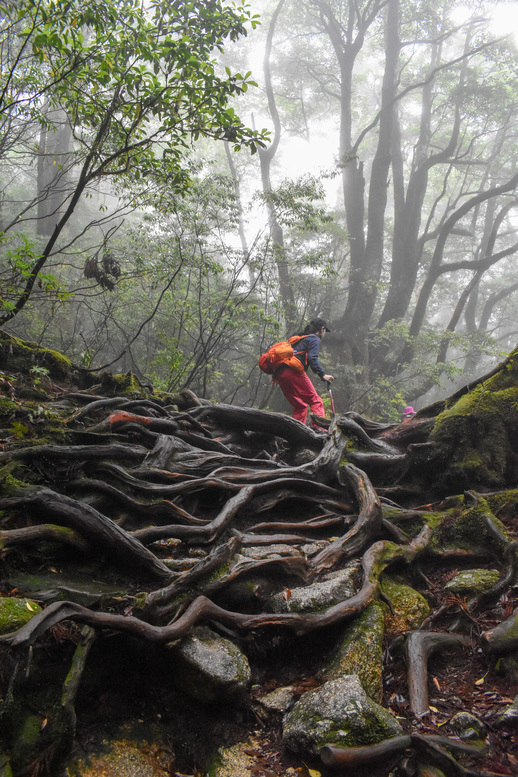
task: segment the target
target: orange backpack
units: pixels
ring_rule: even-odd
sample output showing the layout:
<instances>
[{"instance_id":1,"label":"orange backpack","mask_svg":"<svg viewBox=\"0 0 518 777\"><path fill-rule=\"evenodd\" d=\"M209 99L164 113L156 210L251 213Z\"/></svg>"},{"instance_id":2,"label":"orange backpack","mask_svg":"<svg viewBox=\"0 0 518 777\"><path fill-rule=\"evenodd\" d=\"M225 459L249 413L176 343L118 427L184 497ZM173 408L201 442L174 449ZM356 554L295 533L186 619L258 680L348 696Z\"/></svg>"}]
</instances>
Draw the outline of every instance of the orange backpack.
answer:
<instances>
[{"instance_id":1,"label":"orange backpack","mask_svg":"<svg viewBox=\"0 0 518 777\"><path fill-rule=\"evenodd\" d=\"M309 335L296 335L291 337L286 341L279 342L271 346L268 351L261 355L259 359L258 364L261 370L268 374L273 374L276 369L284 363L293 369L300 372L304 372L304 366L300 360L295 356L296 352L293 347L296 343Z\"/></svg>"}]
</instances>

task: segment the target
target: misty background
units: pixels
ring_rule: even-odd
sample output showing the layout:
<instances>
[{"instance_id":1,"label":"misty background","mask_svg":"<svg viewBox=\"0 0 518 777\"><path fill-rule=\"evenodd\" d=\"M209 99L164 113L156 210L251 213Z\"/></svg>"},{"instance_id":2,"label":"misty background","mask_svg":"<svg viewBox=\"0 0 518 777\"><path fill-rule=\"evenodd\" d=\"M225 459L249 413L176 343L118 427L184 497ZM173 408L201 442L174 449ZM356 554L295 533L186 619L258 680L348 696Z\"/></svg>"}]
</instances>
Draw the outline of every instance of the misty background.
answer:
<instances>
[{"instance_id":1,"label":"misty background","mask_svg":"<svg viewBox=\"0 0 518 777\"><path fill-rule=\"evenodd\" d=\"M82 367L132 373L159 389L174 392L186 387L207 399L280 410L288 408L257 366L257 358L270 344L297 331L313 316L325 317L331 330L322 346L322 363L335 377L334 400L337 411L354 410L383 421L398 420L404 405L424 406L490 369L516 345L518 218L518 93L514 3L448 2L282 0L252 4L241 34L216 33L217 17L203 22L203 3L192 5L188 21L184 3L168 3L170 29L163 35L150 9L142 11L149 47L129 50L127 33L138 25L128 2L108 2L111 17L39 18L35 9L24 15L13 1L0 16L2 91L0 106L0 325L9 333L60 351ZM140 123L147 110L146 136ZM167 48L177 51L174 64Z\"/></svg>"}]
</instances>

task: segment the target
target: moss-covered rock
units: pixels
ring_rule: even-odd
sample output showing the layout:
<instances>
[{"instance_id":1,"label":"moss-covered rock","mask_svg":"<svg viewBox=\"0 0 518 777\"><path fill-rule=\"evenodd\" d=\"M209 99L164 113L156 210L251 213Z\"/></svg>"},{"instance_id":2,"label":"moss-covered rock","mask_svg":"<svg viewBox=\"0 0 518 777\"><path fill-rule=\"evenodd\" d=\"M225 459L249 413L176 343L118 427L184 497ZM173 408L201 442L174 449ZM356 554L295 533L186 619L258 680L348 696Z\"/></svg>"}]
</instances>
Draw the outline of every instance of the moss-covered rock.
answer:
<instances>
[{"instance_id":1,"label":"moss-covered rock","mask_svg":"<svg viewBox=\"0 0 518 777\"><path fill-rule=\"evenodd\" d=\"M349 747L373 744L392 737L402 734L402 728L395 718L385 709L368 697L362 687L358 677L350 675L326 683L317 690L305 692L286 716L283 734L283 741L286 747L297 752L318 754L323 745L334 745L342 747Z\"/></svg>"},{"instance_id":2,"label":"moss-covered rock","mask_svg":"<svg viewBox=\"0 0 518 777\"><path fill-rule=\"evenodd\" d=\"M17 403L6 397L0 396L0 421L4 422L8 420L14 416L19 407Z\"/></svg>"},{"instance_id":3,"label":"moss-covered rock","mask_svg":"<svg viewBox=\"0 0 518 777\"><path fill-rule=\"evenodd\" d=\"M466 489L482 490L504 488L515 484L518 476L518 460L514 452L518 435L518 348L495 373L472 389L445 402L442 410L436 418L434 428L426 445L416 447L413 456L413 470L417 478L431 478L435 493L460 492Z\"/></svg>"},{"instance_id":4,"label":"moss-covered rock","mask_svg":"<svg viewBox=\"0 0 518 777\"><path fill-rule=\"evenodd\" d=\"M29 599L24 598L20 599L9 597L0 597L0 634L5 634L15 631L24 625L42 609L37 603Z\"/></svg>"},{"instance_id":5,"label":"moss-covered rock","mask_svg":"<svg viewBox=\"0 0 518 777\"><path fill-rule=\"evenodd\" d=\"M460 512L454 512L442 521L433 539L432 545L436 550L447 549L461 549L472 551L492 552L498 555L504 552L511 538L504 525L493 513L486 499L478 497L472 507L466 499L466 509Z\"/></svg>"},{"instance_id":6,"label":"moss-covered rock","mask_svg":"<svg viewBox=\"0 0 518 777\"><path fill-rule=\"evenodd\" d=\"M491 589L500 580L500 574L498 570L490 569L473 569L469 570L465 570L457 574L446 583L445 589L459 594L465 593L474 594L482 593Z\"/></svg>"},{"instance_id":7,"label":"moss-covered rock","mask_svg":"<svg viewBox=\"0 0 518 777\"><path fill-rule=\"evenodd\" d=\"M121 396L138 398L149 393L144 388L133 373L130 371L126 373L114 374L105 372L100 374L101 386L102 393L108 396Z\"/></svg>"},{"instance_id":8,"label":"moss-covered rock","mask_svg":"<svg viewBox=\"0 0 518 777\"><path fill-rule=\"evenodd\" d=\"M405 632L419 628L424 620L430 613L430 607L424 596L414 589L388 576L383 576L381 582L381 590L390 603L391 610L387 609L385 620L386 635L391 639Z\"/></svg>"},{"instance_id":9,"label":"moss-covered rock","mask_svg":"<svg viewBox=\"0 0 518 777\"><path fill-rule=\"evenodd\" d=\"M70 379L74 367L68 358L56 351L51 350L6 334L0 331L0 369L7 370L11 372L23 372L28 375L32 366L44 367L52 379L59 380Z\"/></svg>"},{"instance_id":10,"label":"moss-covered rock","mask_svg":"<svg viewBox=\"0 0 518 777\"><path fill-rule=\"evenodd\" d=\"M380 703L382 696L382 660L385 611L386 607L379 602L374 602L352 624L347 627L344 637L328 666L324 669L323 676L326 681L337 679L345 675L357 675L363 688L369 697Z\"/></svg>"}]
</instances>

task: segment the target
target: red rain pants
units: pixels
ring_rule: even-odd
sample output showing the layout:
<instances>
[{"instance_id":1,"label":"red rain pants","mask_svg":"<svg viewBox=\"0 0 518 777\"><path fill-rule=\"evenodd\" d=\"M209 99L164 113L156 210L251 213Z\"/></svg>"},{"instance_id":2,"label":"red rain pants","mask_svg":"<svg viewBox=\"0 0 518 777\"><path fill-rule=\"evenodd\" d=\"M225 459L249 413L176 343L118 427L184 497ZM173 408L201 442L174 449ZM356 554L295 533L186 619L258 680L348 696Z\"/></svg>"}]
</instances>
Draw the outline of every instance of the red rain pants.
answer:
<instances>
[{"instance_id":1,"label":"red rain pants","mask_svg":"<svg viewBox=\"0 0 518 777\"><path fill-rule=\"evenodd\" d=\"M305 424L306 423L308 404L312 412L316 415L325 417L325 409L321 398L317 393L310 379L306 373L293 370L288 367L284 367L275 377L275 380L279 385L284 395L293 408L293 418L300 421Z\"/></svg>"}]
</instances>

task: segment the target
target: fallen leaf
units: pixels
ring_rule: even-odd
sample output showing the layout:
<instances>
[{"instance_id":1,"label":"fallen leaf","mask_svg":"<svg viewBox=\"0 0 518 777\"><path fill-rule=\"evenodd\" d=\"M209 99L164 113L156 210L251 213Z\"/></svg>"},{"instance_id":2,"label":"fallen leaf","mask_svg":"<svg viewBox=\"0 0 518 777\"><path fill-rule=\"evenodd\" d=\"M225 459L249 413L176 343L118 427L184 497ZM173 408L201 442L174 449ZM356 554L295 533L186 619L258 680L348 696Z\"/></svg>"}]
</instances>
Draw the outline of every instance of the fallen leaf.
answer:
<instances>
[{"instance_id":1,"label":"fallen leaf","mask_svg":"<svg viewBox=\"0 0 518 777\"><path fill-rule=\"evenodd\" d=\"M435 707L430 705L429 708L431 711L439 713L439 710Z\"/></svg>"},{"instance_id":2,"label":"fallen leaf","mask_svg":"<svg viewBox=\"0 0 518 777\"><path fill-rule=\"evenodd\" d=\"M435 677L433 677L433 682L436 687L440 692L441 688L441 687L439 682L437 678Z\"/></svg>"},{"instance_id":3,"label":"fallen leaf","mask_svg":"<svg viewBox=\"0 0 518 777\"><path fill-rule=\"evenodd\" d=\"M34 608L31 606L30 602L27 601L26 604L27 609L31 611L32 612L34 612Z\"/></svg>"},{"instance_id":4,"label":"fallen leaf","mask_svg":"<svg viewBox=\"0 0 518 777\"><path fill-rule=\"evenodd\" d=\"M321 777L321 772L317 770L313 769L310 769L304 761L303 763L307 770L310 777Z\"/></svg>"}]
</instances>

